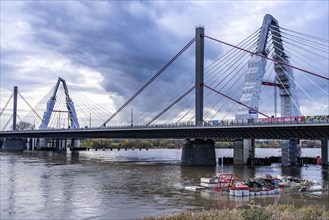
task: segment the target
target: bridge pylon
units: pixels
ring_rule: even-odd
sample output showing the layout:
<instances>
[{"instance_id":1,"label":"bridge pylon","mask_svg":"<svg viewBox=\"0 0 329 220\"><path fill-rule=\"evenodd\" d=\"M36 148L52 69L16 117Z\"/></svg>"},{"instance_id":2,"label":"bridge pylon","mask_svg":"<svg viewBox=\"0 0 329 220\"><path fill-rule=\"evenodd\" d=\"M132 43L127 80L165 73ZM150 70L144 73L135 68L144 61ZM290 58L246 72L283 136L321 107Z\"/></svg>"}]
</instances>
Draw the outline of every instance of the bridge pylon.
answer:
<instances>
[{"instance_id":1,"label":"bridge pylon","mask_svg":"<svg viewBox=\"0 0 329 220\"><path fill-rule=\"evenodd\" d=\"M79 128L79 124L76 111L75 108L74 103L70 97L67 85L65 80L59 77L54 89L53 93L50 99L48 100L47 105L46 111L44 113L41 123L39 127L40 130L46 130L48 129L48 125L56 103L56 98L60 83L62 83L64 89L66 106L68 112L70 123L70 128L74 129ZM40 138L37 142L37 147L39 148L44 147L48 147L49 142L50 141L45 138ZM76 148L80 147L80 140L78 139L72 139L71 142L71 148ZM63 141L66 145L66 140L61 140L62 143ZM51 145L53 145L53 143L51 140ZM61 147L61 144L57 145Z\"/></svg>"},{"instance_id":2,"label":"bridge pylon","mask_svg":"<svg viewBox=\"0 0 329 220\"><path fill-rule=\"evenodd\" d=\"M67 85L65 80L59 77L54 89L53 93L51 97L47 103L47 108L45 112L44 113L41 124L40 123L39 129L48 129L48 125L56 103L56 97L59 87L60 83L62 83L64 89L66 100L65 100L70 122L70 128L79 128L79 124L76 111L75 112L75 107L73 102L69 95L69 93Z\"/></svg>"},{"instance_id":3,"label":"bridge pylon","mask_svg":"<svg viewBox=\"0 0 329 220\"><path fill-rule=\"evenodd\" d=\"M26 143L27 143L26 139L22 138L6 138L0 146L3 150L12 151L24 151L26 148ZM13 131L16 131L17 129L17 103L18 91L18 87L16 86L14 86L13 98Z\"/></svg>"},{"instance_id":4,"label":"bridge pylon","mask_svg":"<svg viewBox=\"0 0 329 220\"><path fill-rule=\"evenodd\" d=\"M274 69L276 76L276 82L273 83L274 86L278 86L280 94L281 104L281 117L285 117L300 116L300 110L292 68L288 66L289 62L288 57L284 50L278 22L272 15L266 14L264 17L260 33L256 53L258 54L252 56L248 63L248 67L245 76L245 82L240 100L244 104L252 108L248 108L244 106L239 107L238 112L236 116L236 120L240 120L247 121L251 123L258 118L258 112L262 84L267 63L265 58L268 56L267 44L270 31L274 48L273 58L274 62ZM287 153L282 156L282 166L296 165L298 153L297 140L287 140L283 142L282 151ZM237 158L235 158L238 163L245 160L245 154L241 153L237 153ZM247 141L244 141L243 152L253 148L248 144L253 142ZM238 139L234 144L234 148L238 150L241 147ZM257 111L251 110L252 109L258 110Z\"/></svg>"},{"instance_id":5,"label":"bridge pylon","mask_svg":"<svg viewBox=\"0 0 329 220\"><path fill-rule=\"evenodd\" d=\"M203 125L203 107L204 97L203 98L204 91L203 93L204 87L204 27L201 27L201 26L196 28L196 32L195 59L195 125L199 126Z\"/></svg>"},{"instance_id":6,"label":"bridge pylon","mask_svg":"<svg viewBox=\"0 0 329 220\"><path fill-rule=\"evenodd\" d=\"M216 157L214 141L211 139L206 140L202 139L198 139L192 140L187 139L182 148L181 164L185 166L216 166ZM204 27L200 26L196 27L195 34L196 43L195 46L195 126L203 126L203 103L204 99L203 95L204 83Z\"/></svg>"}]
</instances>

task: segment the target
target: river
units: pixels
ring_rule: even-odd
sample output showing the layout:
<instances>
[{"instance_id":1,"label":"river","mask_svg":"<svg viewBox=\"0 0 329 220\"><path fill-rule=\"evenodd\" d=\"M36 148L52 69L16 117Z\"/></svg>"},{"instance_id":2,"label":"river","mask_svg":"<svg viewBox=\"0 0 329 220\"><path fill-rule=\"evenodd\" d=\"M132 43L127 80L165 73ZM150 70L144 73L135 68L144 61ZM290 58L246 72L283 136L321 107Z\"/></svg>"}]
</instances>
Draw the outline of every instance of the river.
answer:
<instances>
[{"instance_id":1,"label":"river","mask_svg":"<svg viewBox=\"0 0 329 220\"><path fill-rule=\"evenodd\" d=\"M6 152L0 152L1 177L0 184L0 204L1 208L0 219L138 219L148 216L156 216L179 212L185 210L220 208L232 208L251 203L260 205L289 203L301 206L308 204L316 204L329 208L329 199L328 192L302 193L292 189L283 190L282 194L259 197L233 198L228 195L213 191L192 192L184 190L184 186L198 185L201 177L211 177L219 171L234 173L238 178L245 179L257 175L289 175L298 176L318 182L323 185L329 185L328 168L324 168L318 165L310 165L302 167L283 168L278 164L263 167L231 166L203 167L184 167L180 165L181 150L170 149L130 150L126 151L122 150L117 150L73 152L53 152L31 151L18 153ZM256 149L257 157L270 156L280 156L279 149ZM216 157L232 157L233 149L216 149ZM314 157L322 154L320 149L303 149L303 156Z\"/></svg>"}]
</instances>

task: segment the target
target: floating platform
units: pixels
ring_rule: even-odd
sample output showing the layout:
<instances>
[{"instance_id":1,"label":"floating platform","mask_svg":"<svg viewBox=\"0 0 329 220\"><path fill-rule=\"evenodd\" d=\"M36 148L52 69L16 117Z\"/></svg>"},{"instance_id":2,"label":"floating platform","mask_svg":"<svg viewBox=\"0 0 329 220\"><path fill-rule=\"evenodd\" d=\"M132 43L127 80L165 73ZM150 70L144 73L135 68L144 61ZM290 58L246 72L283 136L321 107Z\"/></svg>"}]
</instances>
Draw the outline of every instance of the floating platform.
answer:
<instances>
[{"instance_id":1,"label":"floating platform","mask_svg":"<svg viewBox=\"0 0 329 220\"><path fill-rule=\"evenodd\" d=\"M279 178L276 177L274 178L270 175L260 178L251 178L248 182L244 182L238 179L234 174L228 173L217 173L217 175L210 178L200 178L200 186L189 186L185 187L185 190L194 191L209 190L214 190L219 191L223 193L229 193L230 196L240 197L259 196L265 195L280 194L282 190L278 187L286 187L289 185L285 183L292 181L299 181L301 180L292 177L286 178L281 177ZM274 183L267 183L269 178ZM253 188L253 184L257 183ZM282 181L279 183L279 179Z\"/></svg>"},{"instance_id":2,"label":"floating platform","mask_svg":"<svg viewBox=\"0 0 329 220\"><path fill-rule=\"evenodd\" d=\"M198 186L187 186L183 189L190 191L198 191L206 189L206 187Z\"/></svg>"}]
</instances>

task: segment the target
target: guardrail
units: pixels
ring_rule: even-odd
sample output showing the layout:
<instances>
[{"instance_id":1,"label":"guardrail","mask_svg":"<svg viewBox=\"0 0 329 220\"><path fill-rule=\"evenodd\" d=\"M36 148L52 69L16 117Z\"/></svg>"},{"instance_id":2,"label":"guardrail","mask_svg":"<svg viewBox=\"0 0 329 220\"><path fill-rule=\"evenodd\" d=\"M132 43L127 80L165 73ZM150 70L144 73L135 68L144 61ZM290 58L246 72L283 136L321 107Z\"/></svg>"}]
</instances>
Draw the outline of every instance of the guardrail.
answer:
<instances>
[{"instance_id":1,"label":"guardrail","mask_svg":"<svg viewBox=\"0 0 329 220\"><path fill-rule=\"evenodd\" d=\"M217 121L217 120L205 122L200 126L205 127L209 127L232 126L249 126L256 125L254 126L264 125L273 125L296 124L324 124L329 123L329 115L327 116L306 116L278 118L262 118L258 119L238 120L225 120ZM136 125L130 126L132 125L117 126L95 127L87 127L74 129L66 128L68 129L61 128L63 129L50 128L46 130L83 130L87 129L91 130L106 129L125 129L148 128L180 128L197 127L194 123L188 122L182 122L180 123L166 124L144 125Z\"/></svg>"}]
</instances>

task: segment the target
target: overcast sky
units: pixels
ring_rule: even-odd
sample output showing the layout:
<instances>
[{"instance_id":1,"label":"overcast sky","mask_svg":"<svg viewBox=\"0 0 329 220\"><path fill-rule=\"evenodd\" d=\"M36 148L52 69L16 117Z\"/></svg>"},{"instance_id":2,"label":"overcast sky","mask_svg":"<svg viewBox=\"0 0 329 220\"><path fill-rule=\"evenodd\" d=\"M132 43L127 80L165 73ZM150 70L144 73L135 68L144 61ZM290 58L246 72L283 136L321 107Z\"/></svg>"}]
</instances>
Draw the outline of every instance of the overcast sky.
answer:
<instances>
[{"instance_id":1,"label":"overcast sky","mask_svg":"<svg viewBox=\"0 0 329 220\"><path fill-rule=\"evenodd\" d=\"M93 97L101 98L101 102L106 102L112 106L111 112L117 108L170 59L195 35L195 27L202 24L205 28L206 34L231 43L235 45L260 27L265 14L271 14L278 20L280 25L289 29L328 39L328 1L324 0L316 1L75 1L1 1L1 106L12 91L14 85L19 86L19 90L34 104L47 92L53 87L59 77L64 78L68 83ZM182 79L186 78L185 74L193 74L194 68L193 58L194 52L192 48L176 65L179 74L174 77L161 78L157 88L161 87L165 95L167 86L174 87L180 85ZM205 56L207 60L212 60L221 55L221 47L207 47Z\"/></svg>"}]
</instances>

